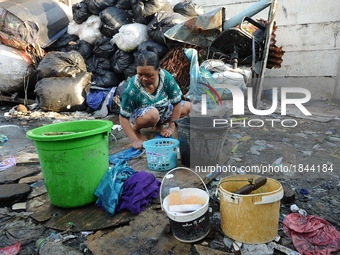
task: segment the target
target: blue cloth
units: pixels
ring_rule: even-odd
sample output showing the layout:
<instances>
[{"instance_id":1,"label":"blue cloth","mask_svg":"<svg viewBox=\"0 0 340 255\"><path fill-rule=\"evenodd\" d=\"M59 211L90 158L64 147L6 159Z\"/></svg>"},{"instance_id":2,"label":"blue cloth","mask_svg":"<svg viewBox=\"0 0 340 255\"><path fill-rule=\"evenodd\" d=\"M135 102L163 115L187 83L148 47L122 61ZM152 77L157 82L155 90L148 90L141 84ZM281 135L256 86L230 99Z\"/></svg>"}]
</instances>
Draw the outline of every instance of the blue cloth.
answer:
<instances>
[{"instance_id":1,"label":"blue cloth","mask_svg":"<svg viewBox=\"0 0 340 255\"><path fill-rule=\"evenodd\" d=\"M95 110L97 110L103 101L106 97L109 91L110 90L97 90L95 91L90 91L90 93L88 93L86 100L87 105L92 109Z\"/></svg>"},{"instance_id":2,"label":"blue cloth","mask_svg":"<svg viewBox=\"0 0 340 255\"><path fill-rule=\"evenodd\" d=\"M132 147L127 149L126 149L114 154L110 155L109 156L109 161L111 164L115 164L120 160L124 160L128 161L129 160L137 157L142 155L144 152L144 150L141 150L135 149ZM159 133L157 133L156 137L152 138L154 139L159 138L165 138ZM169 138L173 138L172 134Z\"/></svg>"},{"instance_id":3,"label":"blue cloth","mask_svg":"<svg viewBox=\"0 0 340 255\"><path fill-rule=\"evenodd\" d=\"M109 155L109 161L111 164L115 164L120 160L125 160L127 161L131 159L139 156L145 152L142 150L137 150L132 147L125 150L119 152L115 154Z\"/></svg>"},{"instance_id":4,"label":"blue cloth","mask_svg":"<svg viewBox=\"0 0 340 255\"><path fill-rule=\"evenodd\" d=\"M134 214L138 214L144 210L150 203L152 199L157 198L159 191L161 182L152 174L144 171L141 171L134 174L125 182L122 194L118 205L116 209L117 212L120 212L124 210L128 210Z\"/></svg>"},{"instance_id":5,"label":"blue cloth","mask_svg":"<svg viewBox=\"0 0 340 255\"><path fill-rule=\"evenodd\" d=\"M126 160L121 160L116 163L114 167L109 168L109 169L105 174L97 188L94 195L98 197L96 204L100 207L105 210L108 216L113 216L117 205L118 205L119 199L122 193L124 183L128 178L134 174L134 170L128 166Z\"/></svg>"}]
</instances>

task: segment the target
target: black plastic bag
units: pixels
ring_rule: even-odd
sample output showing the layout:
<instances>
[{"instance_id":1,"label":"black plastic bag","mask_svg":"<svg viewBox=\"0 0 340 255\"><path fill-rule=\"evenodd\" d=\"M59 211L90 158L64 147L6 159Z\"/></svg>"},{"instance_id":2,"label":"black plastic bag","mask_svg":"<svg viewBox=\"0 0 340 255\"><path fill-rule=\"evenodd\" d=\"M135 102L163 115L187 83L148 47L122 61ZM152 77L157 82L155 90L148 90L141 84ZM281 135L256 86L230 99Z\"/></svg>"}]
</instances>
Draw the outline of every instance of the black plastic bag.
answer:
<instances>
[{"instance_id":1,"label":"black plastic bag","mask_svg":"<svg viewBox=\"0 0 340 255\"><path fill-rule=\"evenodd\" d=\"M81 2L73 4L72 7L73 19L77 24L81 24L85 21L86 21L88 17L92 15L92 14L88 9L87 4L83 1L81 1Z\"/></svg>"},{"instance_id":2,"label":"black plastic bag","mask_svg":"<svg viewBox=\"0 0 340 255\"><path fill-rule=\"evenodd\" d=\"M131 10L132 6L131 5L131 0L117 0L117 4L115 6L120 9L125 10Z\"/></svg>"},{"instance_id":3,"label":"black plastic bag","mask_svg":"<svg viewBox=\"0 0 340 255\"><path fill-rule=\"evenodd\" d=\"M171 5L167 0L131 0L131 5L133 16L136 22L147 25L153 18L155 13L163 11L172 12L173 12Z\"/></svg>"},{"instance_id":4,"label":"black plastic bag","mask_svg":"<svg viewBox=\"0 0 340 255\"><path fill-rule=\"evenodd\" d=\"M191 17L195 17L204 14L205 12L202 6L192 2L193 1L189 1L185 0L185 1L177 3L173 8L173 11L182 15L189 18Z\"/></svg>"},{"instance_id":5,"label":"black plastic bag","mask_svg":"<svg viewBox=\"0 0 340 255\"><path fill-rule=\"evenodd\" d=\"M112 6L116 5L117 1L118 0L84 0L87 5L88 9L91 13L95 15L99 15L100 12L105 9Z\"/></svg>"},{"instance_id":6,"label":"black plastic bag","mask_svg":"<svg viewBox=\"0 0 340 255\"><path fill-rule=\"evenodd\" d=\"M37 72L39 79L50 77L74 77L82 73L87 71L86 64L82 56L78 51L63 52L55 51L51 51L53 52L48 52L45 56L40 62L37 68Z\"/></svg>"},{"instance_id":7,"label":"black plastic bag","mask_svg":"<svg viewBox=\"0 0 340 255\"><path fill-rule=\"evenodd\" d=\"M137 49L138 53L139 53L145 50L148 51L152 51L157 54L158 59L160 60L168 53L169 49L166 45L162 44L160 44L152 40L148 40L148 41L143 42L139 45Z\"/></svg>"},{"instance_id":8,"label":"black plastic bag","mask_svg":"<svg viewBox=\"0 0 340 255\"><path fill-rule=\"evenodd\" d=\"M111 61L111 65L114 71L118 74L123 74L125 69L129 67L135 60L134 56L132 53L121 51L123 50L118 49L113 56L110 61Z\"/></svg>"},{"instance_id":9,"label":"black plastic bag","mask_svg":"<svg viewBox=\"0 0 340 255\"><path fill-rule=\"evenodd\" d=\"M122 77L118 75L114 72L109 70L99 69L97 69L94 73L93 71L92 80L92 85L95 86L105 88L109 88L118 86L119 84L123 79Z\"/></svg>"},{"instance_id":10,"label":"black plastic bag","mask_svg":"<svg viewBox=\"0 0 340 255\"><path fill-rule=\"evenodd\" d=\"M76 50L82 55L85 60L90 58L93 54L93 45L83 40L79 40L76 42L75 49Z\"/></svg>"},{"instance_id":11,"label":"black plastic bag","mask_svg":"<svg viewBox=\"0 0 340 255\"><path fill-rule=\"evenodd\" d=\"M36 87L34 91L39 107L44 111L52 111L56 112L69 111L82 111L86 110L87 106L86 101L86 97L90 89L91 79L92 73L85 72L75 77L51 77L42 79L36 83Z\"/></svg>"},{"instance_id":12,"label":"black plastic bag","mask_svg":"<svg viewBox=\"0 0 340 255\"><path fill-rule=\"evenodd\" d=\"M104 35L110 38L112 38L115 34L119 32L119 28L123 25L132 23L133 21L133 17L127 12L118 8L114 7L109 7L99 13L99 15L101 22L100 32Z\"/></svg>"},{"instance_id":13,"label":"black plastic bag","mask_svg":"<svg viewBox=\"0 0 340 255\"><path fill-rule=\"evenodd\" d=\"M157 12L151 22L148 25L148 32L149 38L160 44L166 44L165 41L164 33L169 29L175 25L178 24L182 23L188 20L188 18L187 18L182 15L178 13L170 12Z\"/></svg>"},{"instance_id":14,"label":"black plastic bag","mask_svg":"<svg viewBox=\"0 0 340 255\"><path fill-rule=\"evenodd\" d=\"M126 79L130 78L135 75L137 74L137 65L136 61L124 70L124 78Z\"/></svg>"},{"instance_id":15,"label":"black plastic bag","mask_svg":"<svg viewBox=\"0 0 340 255\"><path fill-rule=\"evenodd\" d=\"M52 48L44 49L48 52L53 51L67 52L72 51L72 50L77 51L82 55L84 59L86 59L90 58L93 54L93 45L83 40L79 39L75 41L71 41L65 46L56 48Z\"/></svg>"},{"instance_id":16,"label":"black plastic bag","mask_svg":"<svg viewBox=\"0 0 340 255\"><path fill-rule=\"evenodd\" d=\"M92 85L104 88L108 88L116 86L124 79L120 76L122 75L117 74L114 72L109 59L96 57L94 54L92 57L86 60L87 68L89 72L92 72Z\"/></svg>"},{"instance_id":17,"label":"black plastic bag","mask_svg":"<svg viewBox=\"0 0 340 255\"><path fill-rule=\"evenodd\" d=\"M111 63L110 65L110 60L105 58L96 57L94 54L93 56L86 60L86 62L87 70L90 72L96 72L97 69L110 70L112 70Z\"/></svg>"},{"instance_id":18,"label":"black plastic bag","mask_svg":"<svg viewBox=\"0 0 340 255\"><path fill-rule=\"evenodd\" d=\"M103 36L105 37L101 37L96 40L93 45L93 53L94 53L96 57L105 58L109 59L110 58L112 57L117 49L117 47L116 45L112 45L110 41L110 38Z\"/></svg>"},{"instance_id":19,"label":"black plastic bag","mask_svg":"<svg viewBox=\"0 0 340 255\"><path fill-rule=\"evenodd\" d=\"M64 48L76 42L80 38L76 35L72 35L67 33L65 33L53 43L44 49L47 51L60 51L62 47L63 48Z\"/></svg>"}]
</instances>

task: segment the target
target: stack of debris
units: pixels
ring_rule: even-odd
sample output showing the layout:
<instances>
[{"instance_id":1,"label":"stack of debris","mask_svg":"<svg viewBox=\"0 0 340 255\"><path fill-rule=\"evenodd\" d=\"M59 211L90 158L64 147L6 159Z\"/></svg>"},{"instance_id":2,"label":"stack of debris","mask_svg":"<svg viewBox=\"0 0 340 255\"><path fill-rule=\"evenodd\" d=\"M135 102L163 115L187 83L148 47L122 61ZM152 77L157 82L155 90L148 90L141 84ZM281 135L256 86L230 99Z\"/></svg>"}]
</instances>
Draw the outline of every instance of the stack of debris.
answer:
<instances>
[{"instance_id":1,"label":"stack of debris","mask_svg":"<svg viewBox=\"0 0 340 255\"><path fill-rule=\"evenodd\" d=\"M125 83L127 79L136 74L136 58L141 51L146 50L154 51L161 61L161 66L173 74L179 84L184 95L190 100L197 99L208 88L212 91L210 100L215 103L224 99L230 99L230 91L214 89L216 83L230 84L231 79L233 84L244 90L250 83L250 77L254 75L253 66L258 62L263 61L263 51L266 40L264 31L266 26L245 16L238 25L222 32L222 28L225 21L225 11L223 7L206 14L201 6L188 1L180 2L173 7L165 0L139 1L104 1L84 0L72 6L72 19L67 26L67 33L63 33L55 42L45 47L39 60L35 62L34 76L36 80L33 88L27 88L37 100L38 107L44 111L64 112L68 111L87 110L91 112L106 108L100 116L103 118L108 109L118 109L105 103L119 104L119 100L111 100L115 95L116 88ZM267 68L278 68L281 64L284 51L275 45L275 41L271 45ZM195 89L201 92L190 96L198 79L192 72L194 65L198 67L204 88ZM194 57L183 52L187 47L197 50L197 60L194 64ZM97 101L93 104L87 104L90 93ZM200 66L204 61L217 60L213 62L207 62L204 66ZM255 40L255 48L251 45ZM275 40L275 27L273 36Z\"/></svg>"}]
</instances>

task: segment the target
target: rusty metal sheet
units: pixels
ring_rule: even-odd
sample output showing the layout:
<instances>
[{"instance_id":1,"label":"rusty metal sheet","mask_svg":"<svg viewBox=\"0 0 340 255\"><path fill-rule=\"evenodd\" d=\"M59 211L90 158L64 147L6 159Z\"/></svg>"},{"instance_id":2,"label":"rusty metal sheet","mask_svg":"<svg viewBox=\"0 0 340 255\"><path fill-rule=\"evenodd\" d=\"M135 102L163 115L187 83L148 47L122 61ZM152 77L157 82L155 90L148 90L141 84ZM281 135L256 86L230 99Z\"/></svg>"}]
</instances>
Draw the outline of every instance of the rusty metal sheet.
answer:
<instances>
[{"instance_id":1,"label":"rusty metal sheet","mask_svg":"<svg viewBox=\"0 0 340 255\"><path fill-rule=\"evenodd\" d=\"M199 46L206 47L210 46L212 42L216 37L222 30L222 25L225 20L225 10L224 6L212 11L198 16L190 19L183 23L176 25L168 30L164 34L165 38L169 41L166 42L171 42L171 40L190 44Z\"/></svg>"}]
</instances>

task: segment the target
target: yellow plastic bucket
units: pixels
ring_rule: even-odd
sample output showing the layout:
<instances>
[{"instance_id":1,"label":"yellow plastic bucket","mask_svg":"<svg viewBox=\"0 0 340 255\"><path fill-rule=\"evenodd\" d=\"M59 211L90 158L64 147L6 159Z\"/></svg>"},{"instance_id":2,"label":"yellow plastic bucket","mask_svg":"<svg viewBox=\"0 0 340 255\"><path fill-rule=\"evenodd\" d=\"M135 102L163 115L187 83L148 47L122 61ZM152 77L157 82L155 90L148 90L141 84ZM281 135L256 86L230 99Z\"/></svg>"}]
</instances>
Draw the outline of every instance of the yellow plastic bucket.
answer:
<instances>
[{"instance_id":1,"label":"yellow plastic bucket","mask_svg":"<svg viewBox=\"0 0 340 255\"><path fill-rule=\"evenodd\" d=\"M278 228L280 212L280 201L284 195L282 185L277 181L268 177L265 184L252 192L251 194L243 195L232 193L236 190L248 184L250 178L256 179L260 177L255 175L233 175L222 179L219 184L218 189L220 193L220 204L221 226L223 232L230 238L243 243L253 244L266 243L272 241L278 234Z\"/></svg>"}]
</instances>

